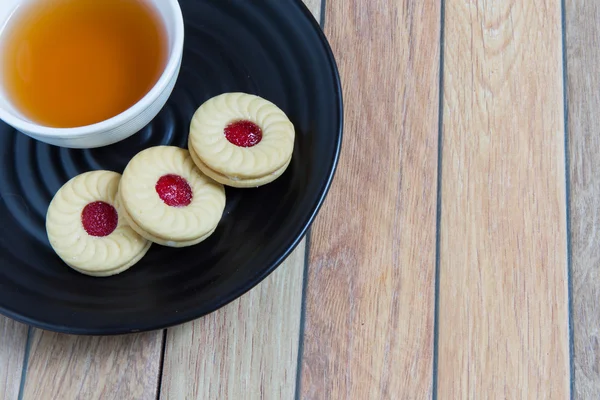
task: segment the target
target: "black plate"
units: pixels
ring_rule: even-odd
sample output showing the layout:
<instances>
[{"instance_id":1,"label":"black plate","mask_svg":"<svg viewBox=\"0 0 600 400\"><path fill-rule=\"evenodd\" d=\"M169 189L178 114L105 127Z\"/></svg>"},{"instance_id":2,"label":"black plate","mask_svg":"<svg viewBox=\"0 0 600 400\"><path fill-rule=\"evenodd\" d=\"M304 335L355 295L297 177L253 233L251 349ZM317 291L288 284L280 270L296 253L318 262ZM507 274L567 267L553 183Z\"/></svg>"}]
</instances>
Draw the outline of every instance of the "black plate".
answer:
<instances>
[{"instance_id":1,"label":"black plate","mask_svg":"<svg viewBox=\"0 0 600 400\"><path fill-rule=\"evenodd\" d=\"M91 150L68 150L39 143L0 123L0 312L15 319L44 329L77 334L114 334L159 329L192 320L218 309L255 286L277 267L300 241L316 214L331 183L340 150L342 130L342 98L337 68L328 44L318 25L302 2L293 0L251 1L215 1L182 0L186 38L183 66L177 85L167 105L152 123L130 139L109 147ZM131 270L111 278L92 278L77 273L65 266L50 248L45 231L45 215L52 196L71 177L91 169L108 169L121 172L132 155L149 146L167 144L185 147L191 116L199 105L212 96L231 91L242 91L259 95L274 102L286 112L296 127L297 137L292 163L286 173L276 182L258 189L236 190L228 189L225 215L213 236L199 245L179 250L154 246L145 258Z\"/></svg>"}]
</instances>

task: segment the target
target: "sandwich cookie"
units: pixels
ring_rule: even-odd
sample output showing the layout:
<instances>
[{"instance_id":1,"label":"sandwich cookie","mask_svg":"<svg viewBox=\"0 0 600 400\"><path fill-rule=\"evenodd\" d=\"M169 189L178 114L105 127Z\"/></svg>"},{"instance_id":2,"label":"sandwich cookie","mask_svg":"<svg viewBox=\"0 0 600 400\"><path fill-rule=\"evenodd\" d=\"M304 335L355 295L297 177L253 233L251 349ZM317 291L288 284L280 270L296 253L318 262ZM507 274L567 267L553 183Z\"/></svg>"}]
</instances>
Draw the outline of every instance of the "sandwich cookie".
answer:
<instances>
[{"instance_id":1,"label":"sandwich cookie","mask_svg":"<svg viewBox=\"0 0 600 400\"><path fill-rule=\"evenodd\" d=\"M137 154L127 165L120 183L118 199L120 210L126 220L137 233L149 240L160 245L172 247L184 247L194 245L208 238L215 230L223 214L226 200L224 187L206 176L196 167L187 150L171 146L157 146L145 150Z\"/></svg>"},{"instance_id":2,"label":"sandwich cookie","mask_svg":"<svg viewBox=\"0 0 600 400\"><path fill-rule=\"evenodd\" d=\"M270 183L282 175L290 163L294 147L295 133L294 127L284 112L272 103L258 96L242 93L227 93L214 97L201 105L192 118L188 146L191 157L202 172L216 181L228 186L240 188L258 187Z\"/></svg>"},{"instance_id":3,"label":"sandwich cookie","mask_svg":"<svg viewBox=\"0 0 600 400\"><path fill-rule=\"evenodd\" d=\"M81 174L67 182L56 194L50 204L46 218L46 229L51 246L60 258L73 269L83 274L99 277L105 277L121 273L133 266L144 256L152 244L135 232L118 212L115 202L121 174L110 171L94 171Z\"/></svg>"}]
</instances>

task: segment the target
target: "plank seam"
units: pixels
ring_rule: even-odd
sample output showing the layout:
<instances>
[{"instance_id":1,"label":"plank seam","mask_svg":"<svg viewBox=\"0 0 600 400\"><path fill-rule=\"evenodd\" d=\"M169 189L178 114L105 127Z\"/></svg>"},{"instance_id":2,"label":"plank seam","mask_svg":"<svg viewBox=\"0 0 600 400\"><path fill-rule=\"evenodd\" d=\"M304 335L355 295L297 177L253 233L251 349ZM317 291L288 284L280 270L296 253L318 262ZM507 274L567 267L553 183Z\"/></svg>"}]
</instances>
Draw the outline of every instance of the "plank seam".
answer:
<instances>
[{"instance_id":1,"label":"plank seam","mask_svg":"<svg viewBox=\"0 0 600 400\"><path fill-rule=\"evenodd\" d=\"M18 396L18 400L22 400L23 398L27 374L28 364L30 353L32 338L32 327L28 326L27 332L27 336L24 354L24 358L22 368L21 380L20 383Z\"/></svg>"},{"instance_id":2,"label":"plank seam","mask_svg":"<svg viewBox=\"0 0 600 400\"><path fill-rule=\"evenodd\" d=\"M161 396L161 391L164 372L164 366L166 349L167 335L167 329L164 329L163 331L160 357L159 364L157 387L156 400L160 400Z\"/></svg>"},{"instance_id":3,"label":"plank seam","mask_svg":"<svg viewBox=\"0 0 600 400\"><path fill-rule=\"evenodd\" d=\"M566 23L566 5L565 0L561 0L561 18L562 40L563 92L564 133L565 181L565 196L567 240L567 289L568 311L569 358L570 384L569 390L570 392L570 399L574 399L575 387L574 342L573 302L572 255L572 236L571 213L571 193L569 131L568 76L568 57L567 52Z\"/></svg>"},{"instance_id":4,"label":"plank seam","mask_svg":"<svg viewBox=\"0 0 600 400\"><path fill-rule=\"evenodd\" d=\"M444 106L443 102L444 96L444 51L445 29L445 0L440 0L440 40L439 82L438 95L439 93L438 106L438 138L437 183L436 214L435 258L434 311L433 353L432 372L432 399L437 400L439 344L439 301L440 287L441 231L442 199L442 175L443 145L443 117Z\"/></svg>"},{"instance_id":5,"label":"plank seam","mask_svg":"<svg viewBox=\"0 0 600 400\"><path fill-rule=\"evenodd\" d=\"M297 358L296 384L295 393L295 399L300 400L301 396L302 382L302 365L304 350L305 327L306 315L306 300L308 281L308 269L310 253L310 229L305 238L305 249L304 266L302 284L301 307L299 331L299 336Z\"/></svg>"},{"instance_id":6,"label":"plank seam","mask_svg":"<svg viewBox=\"0 0 600 400\"><path fill-rule=\"evenodd\" d=\"M326 4L326 0L322 0L321 2L320 15L320 19L319 23L321 27L321 29L324 29L325 25Z\"/></svg>"}]
</instances>

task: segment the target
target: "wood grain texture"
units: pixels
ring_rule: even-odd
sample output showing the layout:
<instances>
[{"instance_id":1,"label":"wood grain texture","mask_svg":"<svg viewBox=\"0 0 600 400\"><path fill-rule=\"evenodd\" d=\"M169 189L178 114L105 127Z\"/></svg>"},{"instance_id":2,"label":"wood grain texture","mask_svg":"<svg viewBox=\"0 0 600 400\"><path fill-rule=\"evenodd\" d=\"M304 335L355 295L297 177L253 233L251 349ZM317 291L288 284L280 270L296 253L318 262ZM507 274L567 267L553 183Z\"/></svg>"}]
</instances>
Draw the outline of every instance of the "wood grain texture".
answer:
<instances>
[{"instance_id":1,"label":"wood grain texture","mask_svg":"<svg viewBox=\"0 0 600 400\"><path fill-rule=\"evenodd\" d=\"M214 400L229 399L235 400L256 399L267 400L292 399L295 393L304 259L304 241L286 262L257 287L239 299L219 310L203 318L169 330L167 340L162 382L161 399L167 400L180 399Z\"/></svg>"},{"instance_id":2,"label":"wood grain texture","mask_svg":"<svg viewBox=\"0 0 600 400\"><path fill-rule=\"evenodd\" d=\"M325 30L336 56L341 73L345 102L345 136L340 163L332 189L312 231L306 306L306 318L301 387L301 399L424 399L431 398L434 308L437 164L438 150L440 1L347 0L326 2Z\"/></svg>"},{"instance_id":3,"label":"wood grain texture","mask_svg":"<svg viewBox=\"0 0 600 400\"><path fill-rule=\"evenodd\" d=\"M438 396L445 399L518 399L565 399L569 397L569 355L566 203L561 20L561 2L554 0L503 1L475 1L447 0L445 18L442 200L440 266Z\"/></svg>"},{"instance_id":4,"label":"wood grain texture","mask_svg":"<svg viewBox=\"0 0 600 400\"><path fill-rule=\"evenodd\" d=\"M598 229L600 218L600 137L597 132L600 121L600 27L600 3L593 0L567 0L566 5L566 28L569 116L568 121L570 158L571 204L572 282L575 384L575 399L600 399L600 233Z\"/></svg>"},{"instance_id":5,"label":"wood grain texture","mask_svg":"<svg viewBox=\"0 0 600 400\"><path fill-rule=\"evenodd\" d=\"M2 316L0 316L0 399L7 400L17 400L18 396L22 373L27 337L28 328L24 325Z\"/></svg>"},{"instance_id":6,"label":"wood grain texture","mask_svg":"<svg viewBox=\"0 0 600 400\"><path fill-rule=\"evenodd\" d=\"M111 337L87 337L64 335L34 329L32 339L27 372L23 394L23 400L56 399L108 400L139 399L156 399L163 332L157 332Z\"/></svg>"}]
</instances>

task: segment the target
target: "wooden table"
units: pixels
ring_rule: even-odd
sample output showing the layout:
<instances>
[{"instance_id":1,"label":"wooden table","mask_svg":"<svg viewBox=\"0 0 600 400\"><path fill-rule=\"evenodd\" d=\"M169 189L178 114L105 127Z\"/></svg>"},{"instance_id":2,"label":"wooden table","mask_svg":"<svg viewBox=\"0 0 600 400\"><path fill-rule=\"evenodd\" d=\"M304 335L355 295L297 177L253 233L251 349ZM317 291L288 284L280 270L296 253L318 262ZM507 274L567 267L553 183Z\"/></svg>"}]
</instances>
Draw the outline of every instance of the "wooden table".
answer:
<instances>
[{"instance_id":1,"label":"wooden table","mask_svg":"<svg viewBox=\"0 0 600 400\"><path fill-rule=\"evenodd\" d=\"M600 70L600 2L590 0L447 0L443 1L357 0L306 0L317 18L322 21L339 63L345 97L345 137L342 157L334 185L309 237L280 269L254 290L229 306L204 318L166 331L118 337L75 337L45 332L0 318L0 399L429 399L600 399Z\"/></svg>"}]
</instances>

